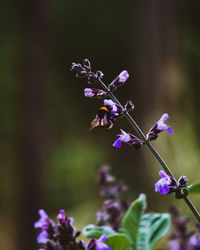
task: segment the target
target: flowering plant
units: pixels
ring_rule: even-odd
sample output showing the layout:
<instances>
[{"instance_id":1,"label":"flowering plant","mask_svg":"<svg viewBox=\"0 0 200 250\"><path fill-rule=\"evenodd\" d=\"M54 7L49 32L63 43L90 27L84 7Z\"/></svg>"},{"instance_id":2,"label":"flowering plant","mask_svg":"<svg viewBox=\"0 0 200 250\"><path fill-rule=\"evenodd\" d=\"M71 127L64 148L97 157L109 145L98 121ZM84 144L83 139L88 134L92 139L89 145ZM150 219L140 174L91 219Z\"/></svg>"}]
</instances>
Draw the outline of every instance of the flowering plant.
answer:
<instances>
[{"instance_id":1,"label":"flowering plant","mask_svg":"<svg viewBox=\"0 0 200 250\"><path fill-rule=\"evenodd\" d=\"M51 220L44 210L39 210L40 219L34 223L34 228L40 228L41 231L37 238L37 242L45 246L40 250L119 250L152 249L152 248L160 238L166 234L171 224L170 215L166 213L165 214L157 213L145 213L145 211L147 206L145 194L141 194L138 199L131 203L128 199L123 197L123 195L127 189L127 186L122 182L117 180L109 172L110 168L107 166L102 166L97 177L97 181L101 188L101 192L100 193L105 199L103 206L97 213L97 225L93 225L91 224L85 227L82 232L87 238L91 238L89 242L86 242L82 240L77 240L81 233L73 226L73 217L67 217L64 210L60 210L58 215L56 221Z\"/></svg>"},{"instance_id":2,"label":"flowering plant","mask_svg":"<svg viewBox=\"0 0 200 250\"><path fill-rule=\"evenodd\" d=\"M43 249L48 250L69 250L73 249L98 250L151 250L158 240L167 233L171 222L169 214L153 213L144 213L147 207L145 194L140 194L139 198L132 202L126 199L121 199L121 194L128 188L121 182L116 182L115 178L109 173L109 167L105 166L100 171L98 178L98 182L101 186L101 195L106 199L101 210L97 211L97 225L88 225L83 230L83 234L91 240L87 243L81 240L77 241L77 239L80 234L73 225L73 218L67 217L63 210L60 210L55 222L50 219L44 210L39 210L40 218L34 225L35 228L41 228L42 230L37 239L38 243L45 244ZM80 78L85 77L90 85L98 84L102 88L84 88L84 95L89 98L94 98L103 99L103 106L100 107L96 115L90 123L89 129L90 131L98 127L107 129L111 129L118 118L125 117L134 129L137 135L124 131L122 128L113 143L113 147L120 148L125 144L132 146L137 150L144 146L148 147L163 169L159 173L160 178L155 184L155 191L163 195L174 194L175 198L184 200L200 224L200 214L188 197L189 192L200 192L200 183L188 186L188 180L186 176L182 176L177 180L167 165L158 153L151 143L151 141L156 140L161 132L166 131L172 135L172 128L165 122L169 119L169 115L165 113L154 123L145 136L135 121L129 113L134 109L134 104L129 99L124 106L121 104L113 93L115 91L125 83L129 76L128 72L124 70L107 86L102 82L103 74L99 69L96 73L92 72L91 65L88 59L84 59L83 64L73 62L71 70L75 72L76 77ZM173 223L176 229L176 233L170 236L169 246L173 250L181 250L200 249L200 238L198 234L192 233L185 234L185 223L173 214Z\"/></svg>"},{"instance_id":3,"label":"flowering plant","mask_svg":"<svg viewBox=\"0 0 200 250\"><path fill-rule=\"evenodd\" d=\"M133 118L130 116L129 111L133 110L134 106L132 102L128 101L125 106L121 105L121 104L113 93L115 91L126 82L129 76L128 72L124 70L107 86L102 82L103 74L99 69L95 74L91 69L91 65L88 59L84 59L83 64L84 65L73 63L71 70L75 72L77 77L86 77L89 84L99 84L102 89L97 89L95 88L84 90L85 96L92 98L104 98L104 104L99 110L95 118L90 125L90 130L97 127L111 128L116 120L120 117L124 116L132 126L137 134L138 137L121 129L121 134L117 134L117 139L114 141L113 146L119 148L122 146L122 142L133 146L137 149L141 148L141 146L147 146L160 164L164 171L160 171L159 175L161 179L155 184L155 191L165 195L167 194L174 193L176 198L184 200L200 224L200 214L188 197L188 192L200 192L200 183L188 186L188 180L185 176L181 176L178 181L177 181L172 172L151 143L151 141L156 139L161 132L165 130L172 135L172 128L165 123L169 118L169 114L164 113L161 117L150 129L146 136L145 136ZM105 99L109 97L111 99Z\"/></svg>"}]
</instances>

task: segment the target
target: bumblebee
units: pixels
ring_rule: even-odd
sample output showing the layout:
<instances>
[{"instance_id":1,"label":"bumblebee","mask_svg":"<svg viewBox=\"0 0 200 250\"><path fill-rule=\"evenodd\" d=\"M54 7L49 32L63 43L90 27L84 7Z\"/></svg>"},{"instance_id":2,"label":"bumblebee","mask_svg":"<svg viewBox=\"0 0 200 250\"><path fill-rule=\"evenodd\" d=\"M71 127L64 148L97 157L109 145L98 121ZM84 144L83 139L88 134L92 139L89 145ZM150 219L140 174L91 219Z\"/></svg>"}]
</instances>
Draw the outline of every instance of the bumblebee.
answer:
<instances>
[{"instance_id":1,"label":"bumblebee","mask_svg":"<svg viewBox=\"0 0 200 250\"><path fill-rule=\"evenodd\" d=\"M96 116L92 121L90 124L89 131L93 130L94 128L100 126L98 127L103 127L108 129L112 128L114 119L113 116L112 114L111 116L110 110L106 107L104 106L100 108L97 115Z\"/></svg>"}]
</instances>

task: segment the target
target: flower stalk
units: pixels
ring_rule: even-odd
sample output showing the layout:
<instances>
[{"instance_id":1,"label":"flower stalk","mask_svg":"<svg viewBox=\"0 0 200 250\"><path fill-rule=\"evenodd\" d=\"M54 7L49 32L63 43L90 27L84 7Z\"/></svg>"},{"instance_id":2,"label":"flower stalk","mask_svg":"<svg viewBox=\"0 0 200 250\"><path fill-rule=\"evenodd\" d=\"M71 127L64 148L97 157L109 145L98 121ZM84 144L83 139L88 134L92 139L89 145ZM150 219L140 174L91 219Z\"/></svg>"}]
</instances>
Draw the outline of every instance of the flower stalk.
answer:
<instances>
[{"instance_id":1,"label":"flower stalk","mask_svg":"<svg viewBox=\"0 0 200 250\"><path fill-rule=\"evenodd\" d=\"M138 125L132 117L127 111L124 115L128 121L134 129L139 137L143 140L145 144L155 157L156 159L167 174L175 179L174 175L173 174L165 162L153 146L146 138L146 137ZM200 222L200 215L196 208L189 198L185 196L184 200L188 206L191 211L194 215L198 222L199 224ZM111 91L110 93L108 87L104 84L102 80L99 77L98 81L103 89L106 91L112 100L113 101L117 104L121 106L122 106L118 99L116 97Z\"/></svg>"},{"instance_id":2,"label":"flower stalk","mask_svg":"<svg viewBox=\"0 0 200 250\"><path fill-rule=\"evenodd\" d=\"M136 149L143 145L143 144L147 146L161 166L164 169L165 173L160 175L164 178L157 183L157 191L161 190L161 194L168 194L167 190L174 191L176 199L184 199L184 200L196 218L200 225L200 215L196 208L187 196L188 194L187 178L183 176L177 181L174 176L172 172L159 154L150 142L151 140L155 140L158 136L158 134L166 129L169 134L172 134L172 128L164 122L169 119L169 115L165 113L153 126L149 131L146 137L138 125L129 113L129 110L135 108L131 101L126 104L125 109L113 93L116 89L123 85L129 76L128 72L125 70L120 73L108 86L102 81L103 74L100 70L95 73L91 71L91 66L89 60L85 58L83 66L80 64L72 63L72 70L76 72L76 76L80 78L83 77L88 77L88 84L100 84L103 90L95 89L85 89L84 93L86 97L97 98L110 97L110 100L104 100L104 106L100 108L98 113L90 125L90 130L97 127L111 128L118 117L123 115L134 129L139 137L139 138L131 134L121 130L121 134L117 135L117 140L113 144L114 147L121 147L121 142L128 143L126 144L134 145ZM167 193L162 193L162 189L164 186ZM172 187L167 186L172 183ZM162 176L167 175L164 177Z\"/></svg>"}]
</instances>

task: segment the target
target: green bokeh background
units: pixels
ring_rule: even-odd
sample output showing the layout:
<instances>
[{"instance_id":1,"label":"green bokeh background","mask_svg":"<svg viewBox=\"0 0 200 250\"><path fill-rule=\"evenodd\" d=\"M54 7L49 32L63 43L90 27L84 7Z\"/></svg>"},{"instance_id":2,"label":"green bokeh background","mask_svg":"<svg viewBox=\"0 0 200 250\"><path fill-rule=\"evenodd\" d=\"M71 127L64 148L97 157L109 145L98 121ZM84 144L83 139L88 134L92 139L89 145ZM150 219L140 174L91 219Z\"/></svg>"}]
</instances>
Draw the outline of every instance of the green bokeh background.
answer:
<instances>
[{"instance_id":1,"label":"green bokeh background","mask_svg":"<svg viewBox=\"0 0 200 250\"><path fill-rule=\"evenodd\" d=\"M27 1L23 0L17 1L1 1L0 14L1 18L0 61L0 113L1 117L0 130L1 145L0 173L0 249L13 250L38 249L35 238L37 233L33 228L33 222L38 219L37 209L43 208L54 218L59 208L64 208L68 216L75 216L75 225L81 229L86 223L95 223L95 213L102 203L96 183L96 174L101 165L108 164L112 166L112 173L126 182L129 187L129 194L134 200L142 192L147 194L149 211L166 212L170 204L176 204L184 214L195 220L183 202L174 200L173 196L162 196L154 192L154 184L158 179L159 166L146 147L138 151L126 146L119 150L111 146L120 127L129 132L135 133L125 119L116 122L113 130L97 129L89 133L88 128L102 102L83 98L83 88L88 86L85 79L76 79L70 68L71 62L80 62L85 58L89 58L95 71L99 69L105 74L104 81L109 84L123 69L128 70L130 77L124 87L115 93L122 103L132 99L135 105L132 115L144 131L148 131L151 126L164 112L168 112L171 118L168 123L173 129L173 137L165 132L153 143L172 170L177 178L181 175L186 175L191 183L200 179L199 166L200 150L199 109L200 77L199 68L200 62L199 1L173 0L164 1L158 0L97 1L93 0L78 1L53 1L43 0ZM191 198L200 210L199 195L192 195ZM167 248L166 241L162 245Z\"/></svg>"}]
</instances>

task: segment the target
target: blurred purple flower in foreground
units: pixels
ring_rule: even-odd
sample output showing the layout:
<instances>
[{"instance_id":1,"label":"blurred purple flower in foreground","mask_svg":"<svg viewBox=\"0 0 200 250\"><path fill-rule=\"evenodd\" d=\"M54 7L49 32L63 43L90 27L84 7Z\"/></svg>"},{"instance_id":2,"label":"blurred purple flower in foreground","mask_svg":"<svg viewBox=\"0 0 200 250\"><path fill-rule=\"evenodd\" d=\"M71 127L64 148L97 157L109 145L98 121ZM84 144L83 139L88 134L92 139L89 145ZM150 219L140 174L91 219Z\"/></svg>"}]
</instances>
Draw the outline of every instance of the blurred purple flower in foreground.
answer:
<instances>
[{"instance_id":1,"label":"blurred purple flower in foreground","mask_svg":"<svg viewBox=\"0 0 200 250\"><path fill-rule=\"evenodd\" d=\"M38 221L34 223L34 228L41 228L42 231L37 238L37 242L40 244L46 244L42 250L65 250L63 249L70 250L112 250L103 242L107 240L107 235L102 235L100 239L91 239L88 244L81 240L77 242L76 238L80 235L80 231L78 231L73 225L73 217L67 217L64 210L60 210L55 222L49 219L48 215L46 214L44 210L41 209L39 210L40 218Z\"/></svg>"},{"instance_id":2,"label":"blurred purple flower in foreground","mask_svg":"<svg viewBox=\"0 0 200 250\"><path fill-rule=\"evenodd\" d=\"M49 240L49 236L48 232L51 227L51 223L49 218L45 211L42 209L39 210L40 219L36 222L34 224L34 228L41 228L42 230L40 234L39 234L37 238L37 242L40 243L44 244L48 242Z\"/></svg>"},{"instance_id":3,"label":"blurred purple flower in foreground","mask_svg":"<svg viewBox=\"0 0 200 250\"><path fill-rule=\"evenodd\" d=\"M98 240L92 239L88 244L87 250L112 250L111 248L107 246L107 245L103 242L107 240L107 236L106 235L102 235Z\"/></svg>"},{"instance_id":4,"label":"blurred purple flower in foreground","mask_svg":"<svg viewBox=\"0 0 200 250\"><path fill-rule=\"evenodd\" d=\"M188 230L187 226L188 220L189 222L188 218L184 217L180 217L179 212L175 206L171 206L170 209L170 211L172 215L172 221L174 229L171 233L169 237L169 239L168 246L169 246L171 250L200 250L200 240L199 229L197 234L193 231Z\"/></svg>"},{"instance_id":5,"label":"blurred purple flower in foreground","mask_svg":"<svg viewBox=\"0 0 200 250\"><path fill-rule=\"evenodd\" d=\"M96 213L97 217L97 221L99 226L106 225L110 225L113 229L117 231L120 227L121 223L121 219L129 207L130 203L128 199L120 198L127 189L127 186L122 182L121 181L117 181L109 172L110 168L109 166L103 166L99 171L99 173L97 177L97 181L101 188L100 194L105 198L105 200L102 209L100 210Z\"/></svg>"},{"instance_id":6,"label":"blurred purple flower in foreground","mask_svg":"<svg viewBox=\"0 0 200 250\"><path fill-rule=\"evenodd\" d=\"M149 131L147 135L147 139L150 140L155 140L158 136L159 133L165 130L167 130L168 133L172 135L172 130L170 126L166 124L165 125L165 121L169 119L169 115L166 113L162 115L162 116L159 120L159 121L155 123Z\"/></svg>"},{"instance_id":7,"label":"blurred purple flower in foreground","mask_svg":"<svg viewBox=\"0 0 200 250\"><path fill-rule=\"evenodd\" d=\"M163 171L161 170L159 173L160 178L161 178L155 185L155 192L160 192L162 194L168 194L176 190L177 188L177 184L173 177L169 176Z\"/></svg>"}]
</instances>

